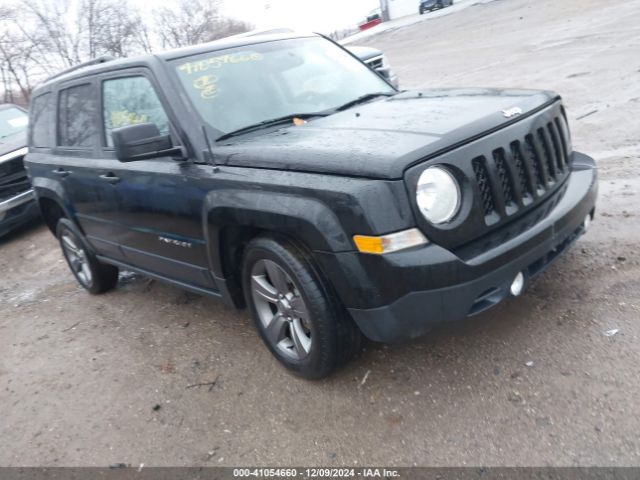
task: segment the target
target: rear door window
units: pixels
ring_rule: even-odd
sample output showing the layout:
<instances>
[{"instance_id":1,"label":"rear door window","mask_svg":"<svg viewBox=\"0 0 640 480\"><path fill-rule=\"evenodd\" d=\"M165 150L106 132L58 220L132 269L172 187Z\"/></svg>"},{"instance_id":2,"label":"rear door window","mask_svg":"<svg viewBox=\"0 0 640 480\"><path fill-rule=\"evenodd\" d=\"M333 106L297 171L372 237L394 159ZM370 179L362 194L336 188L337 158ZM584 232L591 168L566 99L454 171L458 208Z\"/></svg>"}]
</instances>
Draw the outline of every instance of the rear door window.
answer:
<instances>
[{"instance_id":1,"label":"rear door window","mask_svg":"<svg viewBox=\"0 0 640 480\"><path fill-rule=\"evenodd\" d=\"M152 123L156 125L163 136L169 133L169 121L164 109L149 79L140 75L104 80L102 88L103 102L104 135L106 147L114 147L111 133L113 129L143 123Z\"/></svg>"},{"instance_id":2,"label":"rear door window","mask_svg":"<svg viewBox=\"0 0 640 480\"><path fill-rule=\"evenodd\" d=\"M59 98L58 123L58 145L65 147L76 147L93 148L97 143L96 115L97 111L97 100L91 84L84 84L65 89L60 91Z\"/></svg>"}]
</instances>

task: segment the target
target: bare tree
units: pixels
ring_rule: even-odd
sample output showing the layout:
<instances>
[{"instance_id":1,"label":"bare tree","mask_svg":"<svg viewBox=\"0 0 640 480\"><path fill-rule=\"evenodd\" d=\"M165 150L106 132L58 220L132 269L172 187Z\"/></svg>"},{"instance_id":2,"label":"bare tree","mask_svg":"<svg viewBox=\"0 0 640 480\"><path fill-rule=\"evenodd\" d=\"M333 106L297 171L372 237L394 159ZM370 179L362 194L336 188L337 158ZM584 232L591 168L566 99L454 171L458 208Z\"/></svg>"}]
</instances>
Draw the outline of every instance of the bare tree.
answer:
<instances>
[{"instance_id":1,"label":"bare tree","mask_svg":"<svg viewBox=\"0 0 640 480\"><path fill-rule=\"evenodd\" d=\"M249 30L251 26L244 22L222 16L219 10L218 0L180 0L171 8L162 8L158 10L151 23L145 22L139 12L125 0L79 0L72 2L65 0L13 0L12 4L0 5L0 85L3 101L28 101L33 86L44 78L62 69L102 55L121 57L143 52L150 53L155 45L165 47L178 47L206 42Z\"/></svg>"},{"instance_id":2,"label":"bare tree","mask_svg":"<svg viewBox=\"0 0 640 480\"><path fill-rule=\"evenodd\" d=\"M87 49L86 56L91 59L106 54L118 57L124 57L142 50L148 51L150 44L146 31L141 34L140 30L142 25L140 15L123 0L81 0L80 5L82 13L78 20L86 40Z\"/></svg>"},{"instance_id":3,"label":"bare tree","mask_svg":"<svg viewBox=\"0 0 640 480\"><path fill-rule=\"evenodd\" d=\"M231 35L248 31L253 27L249 24L238 20L223 17L220 13L217 0L179 0L174 7L167 7L159 9L155 16L156 32L163 48L174 48L208 42Z\"/></svg>"},{"instance_id":4,"label":"bare tree","mask_svg":"<svg viewBox=\"0 0 640 480\"><path fill-rule=\"evenodd\" d=\"M33 59L43 67L48 70L52 67L56 69L73 65L81 61L82 57L80 53L81 33L82 26L77 17L85 13L80 8L74 16L69 9L69 3L62 0L45 1L41 0L21 0L20 7L24 10L23 21L15 21L16 25L22 33L38 50L38 54Z\"/></svg>"},{"instance_id":5,"label":"bare tree","mask_svg":"<svg viewBox=\"0 0 640 480\"><path fill-rule=\"evenodd\" d=\"M15 10L3 6L0 10L0 79L2 83L3 101L15 103L26 103L30 95L32 88L31 78L34 72L32 59L34 47L13 25L15 18Z\"/></svg>"}]
</instances>

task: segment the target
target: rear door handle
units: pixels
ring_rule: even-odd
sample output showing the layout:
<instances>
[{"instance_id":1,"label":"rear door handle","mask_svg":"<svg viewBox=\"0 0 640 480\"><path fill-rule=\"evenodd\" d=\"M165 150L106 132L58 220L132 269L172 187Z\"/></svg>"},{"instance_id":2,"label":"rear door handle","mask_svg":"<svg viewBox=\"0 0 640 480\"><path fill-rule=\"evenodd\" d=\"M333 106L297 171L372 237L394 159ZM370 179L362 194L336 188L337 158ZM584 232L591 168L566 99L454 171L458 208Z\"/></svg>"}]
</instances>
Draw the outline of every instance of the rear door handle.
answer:
<instances>
[{"instance_id":1,"label":"rear door handle","mask_svg":"<svg viewBox=\"0 0 640 480\"><path fill-rule=\"evenodd\" d=\"M55 169L52 171L54 174L64 178L64 177L68 176L71 172L63 169L64 168L58 167L59 168Z\"/></svg>"},{"instance_id":2,"label":"rear door handle","mask_svg":"<svg viewBox=\"0 0 640 480\"><path fill-rule=\"evenodd\" d=\"M109 172L109 173L101 175L100 174L100 178L110 183L111 184L115 184L119 182L120 178L114 175L113 173Z\"/></svg>"}]
</instances>

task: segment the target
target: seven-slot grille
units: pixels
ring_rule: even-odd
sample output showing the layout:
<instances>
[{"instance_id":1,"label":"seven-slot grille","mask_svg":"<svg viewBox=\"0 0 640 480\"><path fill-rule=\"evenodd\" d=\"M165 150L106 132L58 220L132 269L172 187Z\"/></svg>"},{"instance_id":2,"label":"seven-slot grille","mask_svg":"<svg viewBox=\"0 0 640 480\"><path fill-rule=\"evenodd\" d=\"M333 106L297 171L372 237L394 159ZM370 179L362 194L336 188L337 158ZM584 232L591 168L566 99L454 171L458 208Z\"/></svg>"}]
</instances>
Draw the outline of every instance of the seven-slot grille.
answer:
<instances>
[{"instance_id":1,"label":"seven-slot grille","mask_svg":"<svg viewBox=\"0 0 640 480\"><path fill-rule=\"evenodd\" d=\"M555 117L552 121L533 130L522 139L514 140L510 144L493 150L490 157L480 156L472 159L472 167L475 175L486 223L493 224L525 207L546 196L565 178L569 171L570 156L567 147L568 130L563 118Z\"/></svg>"}]
</instances>

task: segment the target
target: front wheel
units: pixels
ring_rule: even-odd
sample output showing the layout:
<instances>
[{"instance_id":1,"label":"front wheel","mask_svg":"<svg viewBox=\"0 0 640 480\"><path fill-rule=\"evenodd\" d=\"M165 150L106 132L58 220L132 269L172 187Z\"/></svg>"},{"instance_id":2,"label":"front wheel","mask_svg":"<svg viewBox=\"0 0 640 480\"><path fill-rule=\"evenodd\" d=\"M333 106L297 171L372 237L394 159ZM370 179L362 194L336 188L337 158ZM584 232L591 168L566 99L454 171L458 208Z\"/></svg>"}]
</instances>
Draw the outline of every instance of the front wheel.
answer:
<instances>
[{"instance_id":1,"label":"front wheel","mask_svg":"<svg viewBox=\"0 0 640 480\"><path fill-rule=\"evenodd\" d=\"M56 234L69 267L79 284L88 291L93 294L101 293L112 289L116 286L118 279L118 268L113 266L101 263L95 257L93 253L87 246L81 234L72 222L64 218L59 220L57 225Z\"/></svg>"},{"instance_id":2,"label":"front wheel","mask_svg":"<svg viewBox=\"0 0 640 480\"><path fill-rule=\"evenodd\" d=\"M330 286L322 276L307 253L284 238L264 236L254 240L246 247L243 264L243 287L246 301L258 330L264 342L272 353L285 367L304 378L317 379L328 375L359 352L361 343L361 333L337 300Z\"/></svg>"}]
</instances>

